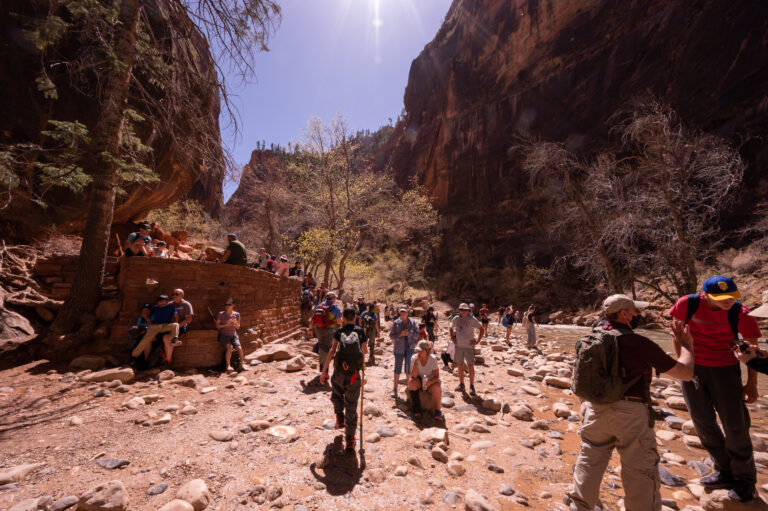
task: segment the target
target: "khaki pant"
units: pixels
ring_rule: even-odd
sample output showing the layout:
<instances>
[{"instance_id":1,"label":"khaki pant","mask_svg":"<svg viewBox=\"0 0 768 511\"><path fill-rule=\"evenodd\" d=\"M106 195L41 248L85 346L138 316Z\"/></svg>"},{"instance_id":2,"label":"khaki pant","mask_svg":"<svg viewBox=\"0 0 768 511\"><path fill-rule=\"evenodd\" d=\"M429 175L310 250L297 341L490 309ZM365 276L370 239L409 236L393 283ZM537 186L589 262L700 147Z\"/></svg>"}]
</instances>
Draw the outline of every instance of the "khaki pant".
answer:
<instances>
[{"instance_id":1,"label":"khaki pant","mask_svg":"<svg viewBox=\"0 0 768 511\"><path fill-rule=\"evenodd\" d=\"M179 335L179 323L165 323L163 324L151 324L148 328L145 335L133 350L131 355L134 357L138 357L151 342L153 342L157 334L167 332L171 333L172 337L177 338Z\"/></svg>"},{"instance_id":2,"label":"khaki pant","mask_svg":"<svg viewBox=\"0 0 768 511\"><path fill-rule=\"evenodd\" d=\"M624 502L627 511L650 510L657 511L661 510L660 479L658 469L659 456L657 452L654 430L648 425L648 408L644 403L624 400L609 404L596 404L586 401L582 404L581 450L574 469L574 489L570 496L574 500L570 509L580 511L592 510L598 502L600 485L614 448L619 452L621 463L621 476L625 494Z\"/></svg>"}]
</instances>

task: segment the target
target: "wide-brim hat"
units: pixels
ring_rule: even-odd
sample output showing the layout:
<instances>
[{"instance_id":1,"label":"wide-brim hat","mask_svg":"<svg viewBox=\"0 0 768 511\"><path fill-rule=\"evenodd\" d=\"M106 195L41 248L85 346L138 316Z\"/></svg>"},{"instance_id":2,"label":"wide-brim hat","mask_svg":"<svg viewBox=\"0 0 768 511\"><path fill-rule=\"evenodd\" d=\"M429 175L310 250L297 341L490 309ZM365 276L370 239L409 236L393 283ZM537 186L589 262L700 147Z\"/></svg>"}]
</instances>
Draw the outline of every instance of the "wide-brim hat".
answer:
<instances>
[{"instance_id":1,"label":"wide-brim hat","mask_svg":"<svg viewBox=\"0 0 768 511\"><path fill-rule=\"evenodd\" d=\"M603 303L603 309L606 314L611 314L616 313L622 310L634 307L640 310L647 308L650 304L649 302L634 300L628 296L623 294L614 294L605 299Z\"/></svg>"},{"instance_id":2,"label":"wide-brim hat","mask_svg":"<svg viewBox=\"0 0 768 511\"><path fill-rule=\"evenodd\" d=\"M428 351L431 349L431 345L429 341L425 340L421 340L417 345L414 350L415 353L418 353L422 351Z\"/></svg>"},{"instance_id":3,"label":"wide-brim hat","mask_svg":"<svg viewBox=\"0 0 768 511\"><path fill-rule=\"evenodd\" d=\"M460 310L470 310L470 306L469 305L465 303L461 303L458 308Z\"/></svg>"}]
</instances>

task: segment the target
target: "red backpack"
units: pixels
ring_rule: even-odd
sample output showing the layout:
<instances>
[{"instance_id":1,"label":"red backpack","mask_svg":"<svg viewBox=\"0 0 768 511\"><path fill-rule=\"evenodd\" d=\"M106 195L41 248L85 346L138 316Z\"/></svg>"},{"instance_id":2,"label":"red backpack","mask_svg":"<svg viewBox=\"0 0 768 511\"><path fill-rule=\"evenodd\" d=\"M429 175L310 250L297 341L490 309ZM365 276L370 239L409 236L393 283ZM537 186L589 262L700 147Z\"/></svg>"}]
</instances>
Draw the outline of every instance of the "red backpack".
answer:
<instances>
[{"instance_id":1,"label":"red backpack","mask_svg":"<svg viewBox=\"0 0 768 511\"><path fill-rule=\"evenodd\" d=\"M327 328L333 324L329 317L329 311L330 305L322 304L315 307L312 319L312 323L315 327L320 328Z\"/></svg>"}]
</instances>

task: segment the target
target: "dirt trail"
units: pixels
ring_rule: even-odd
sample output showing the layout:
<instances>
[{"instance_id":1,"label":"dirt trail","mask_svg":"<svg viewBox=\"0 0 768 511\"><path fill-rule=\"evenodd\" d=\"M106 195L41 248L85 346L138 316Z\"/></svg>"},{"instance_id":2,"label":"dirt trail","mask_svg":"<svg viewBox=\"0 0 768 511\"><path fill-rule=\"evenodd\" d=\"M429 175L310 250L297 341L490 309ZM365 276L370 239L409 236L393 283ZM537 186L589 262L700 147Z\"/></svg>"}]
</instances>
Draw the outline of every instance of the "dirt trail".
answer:
<instances>
[{"instance_id":1,"label":"dirt trail","mask_svg":"<svg viewBox=\"0 0 768 511\"><path fill-rule=\"evenodd\" d=\"M358 456L323 455L341 447L341 433L325 428L334 422L328 389L316 385L314 367L290 374L279 369L279 362L265 363L233 376L205 373L206 389L181 386L184 374L160 383L155 373L139 373L134 383L110 388L110 383L84 383L66 368L39 362L0 372L0 468L30 463L46 463L19 482L0 487L0 509L8 509L26 499L50 495L55 499L69 495L78 496L98 484L118 478L124 483L131 510L154 510L173 499L181 486L193 479L203 479L212 495L207 510L224 510L284 507L291 509L463 509L473 490L481 494L494 509L566 509L563 502L579 447L577 415L569 419L555 417L552 406L562 402L576 415L579 411L578 399L563 390L534 381L544 366L566 369L570 364L553 338L540 339L541 353L526 350L516 335L509 351L497 339L502 330L494 325L482 351L486 365L477 366L477 398L454 393L454 406L444 409L448 429L468 438L449 437L446 455L467 470L463 476L450 475L446 464L432 457L432 447L419 439L423 428L440 425L428 419L418 425L397 414L408 410L391 398L392 345L381 343L386 355L377 357L379 365L366 368L365 400L373 415L365 417L364 436L380 431L379 441L365 443L364 466ZM613 457L600 495L611 510L622 495L618 457ZM492 398L515 409L520 403L529 403L533 420L518 420L511 414L484 409L482 400ZM685 446L679 438L658 445L687 460L702 460L707 455L703 450ZM662 487L663 497L674 498L680 507L699 504L686 488ZM763 403L753 407L753 432L768 433ZM672 461L665 465L670 471L691 481L699 476L691 467ZM126 467L113 470L102 468L96 461L106 458L130 461ZM449 396L459 381L455 375L441 370L443 386ZM271 436L271 428L280 424L296 430L288 439ZM149 488L164 482L169 488L157 496L148 495ZM132 409L121 405L142 395L145 402ZM447 325L444 321L437 349L445 346ZM515 491L510 497L499 493L506 484ZM508 375L508 368L517 368L524 376ZM657 430L670 430L664 422L657 422ZM758 486L768 481L761 471ZM687 413L679 410L676 415L687 420Z\"/></svg>"}]
</instances>

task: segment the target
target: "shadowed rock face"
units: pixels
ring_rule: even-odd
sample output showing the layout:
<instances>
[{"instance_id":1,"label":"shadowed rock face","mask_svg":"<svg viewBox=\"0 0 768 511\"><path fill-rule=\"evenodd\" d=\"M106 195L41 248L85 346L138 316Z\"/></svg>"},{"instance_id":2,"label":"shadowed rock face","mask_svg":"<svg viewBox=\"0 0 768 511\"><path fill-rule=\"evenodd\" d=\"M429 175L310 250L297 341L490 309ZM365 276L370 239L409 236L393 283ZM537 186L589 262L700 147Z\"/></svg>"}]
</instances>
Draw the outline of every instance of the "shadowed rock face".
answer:
<instances>
[{"instance_id":1,"label":"shadowed rock face","mask_svg":"<svg viewBox=\"0 0 768 511\"><path fill-rule=\"evenodd\" d=\"M517 130L523 129L550 139L565 141L575 150L588 150L606 142L605 120L632 97L647 91L668 102L688 122L730 138L768 135L768 47L765 39L768 4L749 0L716 0L698 3L684 0L651 1L455 0L437 36L412 63L404 99L407 117L398 130L400 137L393 152L392 167L402 182L415 173L436 198L436 206L450 214L481 205L486 211L501 214L517 208L528 187L508 150ZM755 184L759 178L756 162L766 159L767 151L754 142L743 149L750 164L746 179Z\"/></svg>"},{"instance_id":2,"label":"shadowed rock face","mask_svg":"<svg viewBox=\"0 0 768 511\"><path fill-rule=\"evenodd\" d=\"M269 182L274 180L277 175L285 171L286 167L285 160L270 150L253 150L249 163L243 167L240 181L237 189L227 202L225 207L223 216L232 225L239 225L245 222L256 221L264 215L263 204L266 198Z\"/></svg>"},{"instance_id":3,"label":"shadowed rock face","mask_svg":"<svg viewBox=\"0 0 768 511\"><path fill-rule=\"evenodd\" d=\"M194 28L177 0L151 0L144 3L143 12L157 40L162 40L170 25L189 30L189 38L173 40L174 51L193 55L193 65L173 72L176 83L166 84L165 88L154 88L142 74L137 75L149 94L173 104L179 104L172 90L189 90L201 114L193 118L190 109L180 108L174 115L173 126L157 127L148 122L136 124L137 134L153 149L154 169L160 178L158 182L143 186L125 185L126 193L117 197L114 223L143 219L149 210L165 207L185 196L200 201L210 213L218 214L223 206L222 187L224 170L218 124L219 102L215 70L206 39ZM59 65L48 70L57 88L59 100L49 102L35 88L35 78L40 73L41 55L25 37L22 24L14 13L35 17L43 17L48 8L45 2L30 3L22 0L11 0L0 4L0 96L0 143L39 141L39 133L49 119L65 121L77 120L93 127L97 113L94 83L79 83L80 88L74 87ZM21 195L6 211L9 222L0 228L0 232L23 238L34 235L36 230L54 225L62 232L78 232L82 230L88 202L80 196L55 191L47 197L51 205L46 211L36 207ZM57 54L72 59L80 49L74 36L67 35L56 47ZM131 106L147 119L153 119L153 112L136 99L141 96L134 85L131 92ZM185 150L177 143L192 140L210 156L204 159ZM215 133L213 137L204 138L203 133Z\"/></svg>"}]
</instances>

